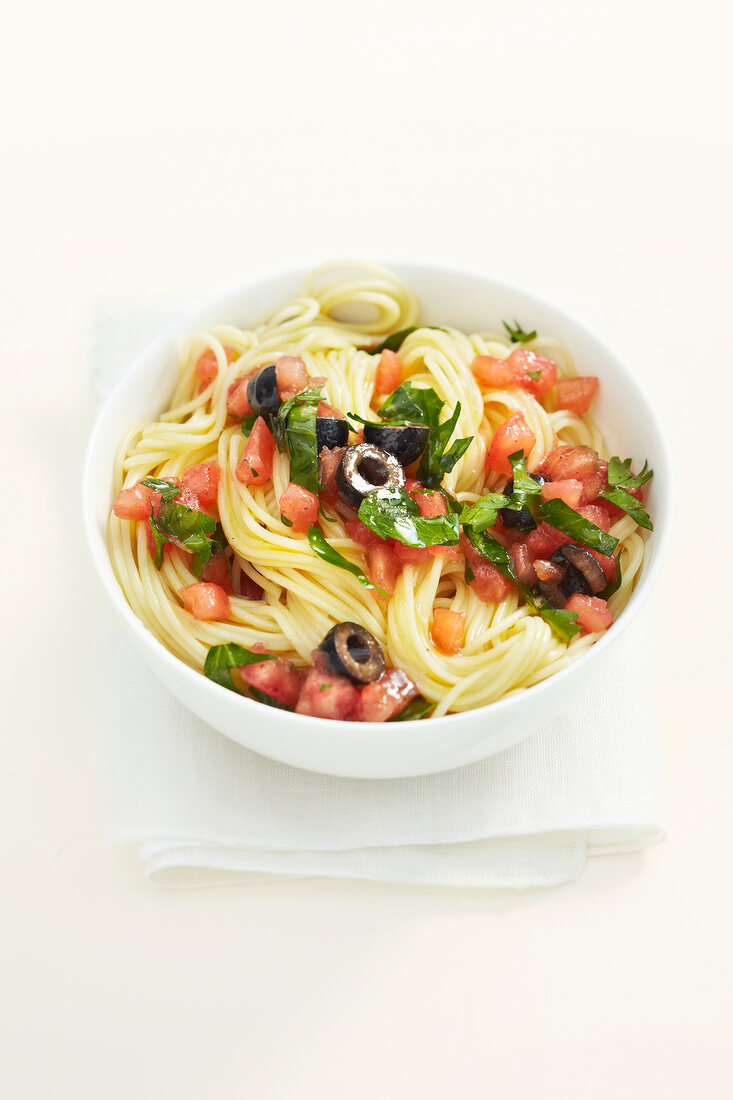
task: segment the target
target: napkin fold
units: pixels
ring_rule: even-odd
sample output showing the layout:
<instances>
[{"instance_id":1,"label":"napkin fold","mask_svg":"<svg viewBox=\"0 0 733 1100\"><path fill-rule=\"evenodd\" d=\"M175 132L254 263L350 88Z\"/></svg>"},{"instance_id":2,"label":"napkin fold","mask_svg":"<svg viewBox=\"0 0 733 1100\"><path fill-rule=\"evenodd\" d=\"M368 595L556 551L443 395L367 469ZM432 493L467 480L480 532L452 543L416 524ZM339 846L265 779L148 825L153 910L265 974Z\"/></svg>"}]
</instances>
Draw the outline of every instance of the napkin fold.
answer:
<instances>
[{"instance_id":1,"label":"napkin fold","mask_svg":"<svg viewBox=\"0 0 733 1100\"><path fill-rule=\"evenodd\" d=\"M109 677L105 721L112 810L111 840L137 843L147 876L165 886L199 886L286 877L320 876L453 886L524 888L560 884L580 875L588 855L639 850L662 837L659 739L649 691L648 651L642 625L637 624L589 691L578 697L568 711L517 745L484 761L432 776L385 780L340 778L311 773L272 761L228 740L185 709L152 675L134 650L116 634L108 663ZM138 349L181 310L115 307L99 316L93 354L95 396L102 397Z\"/></svg>"}]
</instances>

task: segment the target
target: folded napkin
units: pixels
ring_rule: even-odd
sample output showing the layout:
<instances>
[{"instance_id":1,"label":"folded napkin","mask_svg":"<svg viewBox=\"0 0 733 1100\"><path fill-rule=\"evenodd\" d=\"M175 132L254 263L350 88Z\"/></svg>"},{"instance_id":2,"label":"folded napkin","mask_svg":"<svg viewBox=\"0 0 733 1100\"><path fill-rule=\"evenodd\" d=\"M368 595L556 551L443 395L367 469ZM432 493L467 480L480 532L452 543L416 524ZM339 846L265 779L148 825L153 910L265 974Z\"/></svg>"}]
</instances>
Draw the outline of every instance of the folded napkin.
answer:
<instances>
[{"instance_id":1,"label":"folded napkin","mask_svg":"<svg viewBox=\"0 0 733 1100\"><path fill-rule=\"evenodd\" d=\"M637 850L661 838L659 739L648 687L650 681L643 627L637 625L590 692L578 698L566 713L523 742L484 761L433 776L385 780L346 779L310 773L269 760L228 740L190 713L161 686L134 651L116 637L109 663L108 710L105 717L112 802L111 839L138 844L149 879L166 886L198 886L296 876L323 876L438 885L517 888L561 884L580 875L588 855ZM139 347L175 315L173 310L114 310L100 318L95 339L95 395L102 396Z\"/></svg>"}]
</instances>

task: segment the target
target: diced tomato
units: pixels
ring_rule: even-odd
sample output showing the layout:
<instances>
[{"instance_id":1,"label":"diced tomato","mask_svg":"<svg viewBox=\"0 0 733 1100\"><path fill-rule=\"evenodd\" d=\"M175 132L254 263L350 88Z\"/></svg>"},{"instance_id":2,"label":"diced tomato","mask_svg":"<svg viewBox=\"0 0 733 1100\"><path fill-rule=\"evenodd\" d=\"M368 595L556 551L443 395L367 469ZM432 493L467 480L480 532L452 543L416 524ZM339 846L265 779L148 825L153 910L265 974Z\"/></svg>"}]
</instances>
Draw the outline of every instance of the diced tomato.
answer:
<instances>
[{"instance_id":1,"label":"diced tomato","mask_svg":"<svg viewBox=\"0 0 733 1100\"><path fill-rule=\"evenodd\" d=\"M572 508L576 510L580 503L583 492L583 483L575 479L565 479L560 481L546 482L541 486L541 497L542 501L557 498L561 499Z\"/></svg>"},{"instance_id":2,"label":"diced tomato","mask_svg":"<svg viewBox=\"0 0 733 1100\"><path fill-rule=\"evenodd\" d=\"M216 379L218 372L218 364L215 352L211 349L207 349L201 355L197 361L194 371L194 375L200 379L199 392L201 392L205 389ZM231 364L235 356L235 352L233 348L225 346L224 350L228 364Z\"/></svg>"},{"instance_id":3,"label":"diced tomato","mask_svg":"<svg viewBox=\"0 0 733 1100\"><path fill-rule=\"evenodd\" d=\"M466 557L468 565L474 576L469 583L472 590L482 602L493 603L498 603L505 599L511 590L511 584L492 563L481 557L464 534L461 533L460 546Z\"/></svg>"},{"instance_id":4,"label":"diced tomato","mask_svg":"<svg viewBox=\"0 0 733 1100\"><path fill-rule=\"evenodd\" d=\"M241 680L272 698L277 702L286 706L295 707L300 695L302 680L301 672L289 661L278 658L245 665L231 672L237 672Z\"/></svg>"},{"instance_id":5,"label":"diced tomato","mask_svg":"<svg viewBox=\"0 0 733 1100\"><path fill-rule=\"evenodd\" d=\"M342 419L343 420L347 419L345 415L342 411L327 403L322 401L320 401L317 406L317 417Z\"/></svg>"},{"instance_id":6,"label":"diced tomato","mask_svg":"<svg viewBox=\"0 0 733 1100\"><path fill-rule=\"evenodd\" d=\"M565 605L565 609L575 613L583 634L603 631L608 628L613 622L612 614L608 609L606 601L600 598L574 593Z\"/></svg>"},{"instance_id":7,"label":"diced tomato","mask_svg":"<svg viewBox=\"0 0 733 1100\"><path fill-rule=\"evenodd\" d=\"M233 590L232 578L230 566L228 560L224 554L214 554L207 563L203 566L202 579L205 582L217 585L223 589L227 594L231 594Z\"/></svg>"},{"instance_id":8,"label":"diced tomato","mask_svg":"<svg viewBox=\"0 0 733 1100\"><path fill-rule=\"evenodd\" d=\"M616 556L612 555L605 555L593 549L587 548L589 553L596 558L604 572L606 579L610 581L615 578L618 564Z\"/></svg>"},{"instance_id":9,"label":"diced tomato","mask_svg":"<svg viewBox=\"0 0 733 1100\"><path fill-rule=\"evenodd\" d=\"M355 686L347 679L312 667L305 677L295 709L297 713L326 719L343 720L354 710L358 702L359 694Z\"/></svg>"},{"instance_id":10,"label":"diced tomato","mask_svg":"<svg viewBox=\"0 0 733 1100\"><path fill-rule=\"evenodd\" d=\"M439 517L448 513L448 504L446 498L439 492L412 491L410 494L417 504L423 517Z\"/></svg>"},{"instance_id":11,"label":"diced tomato","mask_svg":"<svg viewBox=\"0 0 733 1100\"><path fill-rule=\"evenodd\" d=\"M404 489L411 495L416 492L423 492L424 488L422 484L419 480L408 476L406 479Z\"/></svg>"},{"instance_id":12,"label":"diced tomato","mask_svg":"<svg viewBox=\"0 0 733 1100\"><path fill-rule=\"evenodd\" d=\"M132 520L145 520L149 518L152 504L155 516L157 516L161 501L161 494L155 490L151 490L138 481L134 486L119 491L113 505L113 512L117 517Z\"/></svg>"},{"instance_id":13,"label":"diced tomato","mask_svg":"<svg viewBox=\"0 0 733 1100\"><path fill-rule=\"evenodd\" d=\"M358 702L354 712L355 719L359 721L386 722L401 712L404 708L418 693L418 689L405 672L400 669L393 668L385 671L377 681L368 684L361 690Z\"/></svg>"},{"instance_id":14,"label":"diced tomato","mask_svg":"<svg viewBox=\"0 0 733 1100\"><path fill-rule=\"evenodd\" d=\"M591 474L582 481L582 493L580 503L584 505L595 501L598 496L606 487L606 483L601 473L597 472Z\"/></svg>"},{"instance_id":15,"label":"diced tomato","mask_svg":"<svg viewBox=\"0 0 733 1100\"><path fill-rule=\"evenodd\" d=\"M582 481L599 472L600 466L600 460L597 452L585 446L560 445L546 454L539 468L540 472L544 474L552 481L559 481L567 479L574 479Z\"/></svg>"},{"instance_id":16,"label":"diced tomato","mask_svg":"<svg viewBox=\"0 0 733 1100\"><path fill-rule=\"evenodd\" d=\"M526 542L509 546L509 552L512 559L514 571L519 581L526 586L531 587L536 583L537 577L533 565L533 556Z\"/></svg>"},{"instance_id":17,"label":"diced tomato","mask_svg":"<svg viewBox=\"0 0 733 1100\"><path fill-rule=\"evenodd\" d=\"M292 530L297 533L304 533L316 523L320 504L319 497L303 487L291 481L279 499L280 514L291 523Z\"/></svg>"},{"instance_id":18,"label":"diced tomato","mask_svg":"<svg viewBox=\"0 0 733 1100\"><path fill-rule=\"evenodd\" d=\"M537 397L541 397L549 392L556 383L557 375L557 368L554 362L526 348L515 348L510 354L506 361L514 371L516 380L515 384L520 386Z\"/></svg>"},{"instance_id":19,"label":"diced tomato","mask_svg":"<svg viewBox=\"0 0 733 1100\"><path fill-rule=\"evenodd\" d=\"M391 350L386 349L381 352L375 375L375 390L380 394L387 394L393 392L400 384L402 368L401 357Z\"/></svg>"},{"instance_id":20,"label":"diced tomato","mask_svg":"<svg viewBox=\"0 0 733 1100\"><path fill-rule=\"evenodd\" d=\"M408 546L396 540L390 540L390 544L395 555L402 565L419 565L430 560L430 547L420 548Z\"/></svg>"},{"instance_id":21,"label":"diced tomato","mask_svg":"<svg viewBox=\"0 0 733 1100\"><path fill-rule=\"evenodd\" d=\"M377 543L383 542L379 535L373 531L357 518L357 519L345 521L344 526L347 534L350 539L359 545L365 547L369 547Z\"/></svg>"},{"instance_id":22,"label":"diced tomato","mask_svg":"<svg viewBox=\"0 0 733 1100\"><path fill-rule=\"evenodd\" d=\"M528 534L525 543L531 559L539 558L546 559L561 545L572 542L571 538L545 522L544 522Z\"/></svg>"},{"instance_id":23,"label":"diced tomato","mask_svg":"<svg viewBox=\"0 0 733 1100\"><path fill-rule=\"evenodd\" d=\"M318 478L322 494L326 500L333 503L338 499L338 491L335 480L335 473L345 452L346 447L336 447L332 448L321 448L318 459L319 469Z\"/></svg>"},{"instance_id":24,"label":"diced tomato","mask_svg":"<svg viewBox=\"0 0 733 1100\"><path fill-rule=\"evenodd\" d=\"M522 414L516 413L496 429L487 455L486 462L487 467L496 472L511 475L512 469L507 457L521 450L527 457L536 443L536 437L527 425Z\"/></svg>"},{"instance_id":25,"label":"diced tomato","mask_svg":"<svg viewBox=\"0 0 733 1100\"><path fill-rule=\"evenodd\" d=\"M558 408L568 410L580 415L587 412L593 399L599 388L599 379L594 376L581 376L573 378L561 379L557 380L557 398Z\"/></svg>"},{"instance_id":26,"label":"diced tomato","mask_svg":"<svg viewBox=\"0 0 733 1100\"><path fill-rule=\"evenodd\" d=\"M430 555L434 557L443 557L449 560L457 561L459 557L459 551L457 545L447 545L434 545L427 548Z\"/></svg>"},{"instance_id":27,"label":"diced tomato","mask_svg":"<svg viewBox=\"0 0 733 1100\"><path fill-rule=\"evenodd\" d=\"M217 584L202 581L179 589L178 594L187 610L198 620L208 620L225 619L229 617L230 611L229 597L224 589Z\"/></svg>"},{"instance_id":28,"label":"diced tomato","mask_svg":"<svg viewBox=\"0 0 733 1100\"><path fill-rule=\"evenodd\" d=\"M251 414L252 410L249 404L247 393L249 382L252 376L260 368L256 368L255 370L238 379L229 386L227 400L227 412L232 416L239 419Z\"/></svg>"},{"instance_id":29,"label":"diced tomato","mask_svg":"<svg viewBox=\"0 0 733 1100\"><path fill-rule=\"evenodd\" d=\"M544 559L539 558L534 561L533 566L536 577L539 581L550 584L555 584L563 578L564 574L563 568L559 565Z\"/></svg>"},{"instance_id":30,"label":"diced tomato","mask_svg":"<svg viewBox=\"0 0 733 1100\"><path fill-rule=\"evenodd\" d=\"M218 490L220 475L219 464L215 459L195 466L188 467L184 472L182 478L183 487L190 490L204 507L210 507L217 504Z\"/></svg>"},{"instance_id":31,"label":"diced tomato","mask_svg":"<svg viewBox=\"0 0 733 1100\"><path fill-rule=\"evenodd\" d=\"M282 356L275 362L276 374L276 380L278 395L282 402L290 399L308 387L308 378L305 363L300 357Z\"/></svg>"},{"instance_id":32,"label":"diced tomato","mask_svg":"<svg viewBox=\"0 0 733 1100\"><path fill-rule=\"evenodd\" d=\"M447 655L456 655L461 648L465 631L465 613L443 608L435 608L431 628L431 635L435 646Z\"/></svg>"},{"instance_id":33,"label":"diced tomato","mask_svg":"<svg viewBox=\"0 0 733 1100\"><path fill-rule=\"evenodd\" d=\"M236 468L236 476L244 485L264 485L271 479L273 469L274 441L265 421L262 417L257 417L242 456Z\"/></svg>"},{"instance_id":34,"label":"diced tomato","mask_svg":"<svg viewBox=\"0 0 733 1100\"><path fill-rule=\"evenodd\" d=\"M610 530L611 523L609 514L605 506L598 504L583 505L577 509L580 515L606 532Z\"/></svg>"},{"instance_id":35,"label":"diced tomato","mask_svg":"<svg viewBox=\"0 0 733 1100\"><path fill-rule=\"evenodd\" d=\"M508 360L485 355L480 355L475 357L471 365L471 370L477 382L482 386L489 389L504 389L517 385L514 368Z\"/></svg>"},{"instance_id":36,"label":"diced tomato","mask_svg":"<svg viewBox=\"0 0 733 1100\"><path fill-rule=\"evenodd\" d=\"M195 511L207 511L203 507L197 495L189 488L184 486L179 494L175 499L175 503Z\"/></svg>"},{"instance_id":37,"label":"diced tomato","mask_svg":"<svg viewBox=\"0 0 733 1100\"><path fill-rule=\"evenodd\" d=\"M371 583L382 589L390 595L394 593L396 580L402 568L402 563L391 547L380 541L379 543L369 546L367 554L367 564L366 571Z\"/></svg>"},{"instance_id":38,"label":"diced tomato","mask_svg":"<svg viewBox=\"0 0 733 1100\"><path fill-rule=\"evenodd\" d=\"M145 531L147 547L151 557L154 558L156 553L154 540L150 520L145 525ZM165 542L163 548L164 557L170 555L176 547L172 542Z\"/></svg>"}]
</instances>

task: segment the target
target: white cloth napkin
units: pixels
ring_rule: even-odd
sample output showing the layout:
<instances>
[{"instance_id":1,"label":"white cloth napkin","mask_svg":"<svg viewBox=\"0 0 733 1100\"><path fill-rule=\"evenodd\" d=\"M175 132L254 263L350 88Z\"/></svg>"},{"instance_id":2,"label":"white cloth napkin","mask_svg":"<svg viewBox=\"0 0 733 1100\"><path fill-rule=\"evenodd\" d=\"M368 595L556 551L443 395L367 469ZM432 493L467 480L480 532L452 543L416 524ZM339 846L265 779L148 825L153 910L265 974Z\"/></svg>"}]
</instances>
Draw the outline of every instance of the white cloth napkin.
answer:
<instances>
[{"instance_id":1,"label":"white cloth napkin","mask_svg":"<svg viewBox=\"0 0 733 1100\"><path fill-rule=\"evenodd\" d=\"M344 779L309 773L275 762L234 744L191 714L161 686L138 657L116 635L110 660L107 732L113 813L111 839L138 843L146 872L152 881L169 886L201 886L275 877L322 876L455 886L523 888L559 884L579 876L589 854L637 850L661 838L659 740L648 688L649 676L643 628L637 627L592 690L541 732L488 760L433 776L387 780ZM94 348L94 390L100 398L143 343L181 310L115 310L99 317Z\"/></svg>"}]
</instances>

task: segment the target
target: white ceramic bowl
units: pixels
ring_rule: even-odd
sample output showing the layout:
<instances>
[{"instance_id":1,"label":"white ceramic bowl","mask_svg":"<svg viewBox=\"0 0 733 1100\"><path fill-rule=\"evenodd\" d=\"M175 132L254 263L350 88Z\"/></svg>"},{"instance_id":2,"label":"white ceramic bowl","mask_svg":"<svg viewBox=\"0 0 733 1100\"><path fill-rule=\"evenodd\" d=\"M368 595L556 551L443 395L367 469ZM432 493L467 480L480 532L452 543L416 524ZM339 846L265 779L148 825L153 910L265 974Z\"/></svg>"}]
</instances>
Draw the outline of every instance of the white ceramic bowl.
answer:
<instances>
[{"instance_id":1,"label":"white ceramic bowl","mask_svg":"<svg viewBox=\"0 0 733 1100\"><path fill-rule=\"evenodd\" d=\"M670 532L672 505L672 465L664 435L653 406L633 373L596 337L559 310L529 294L483 276L422 265L386 263L420 295L422 322L451 325L468 332L501 328L501 318L515 318L567 343L582 374L595 374L601 379L601 395L593 412L614 454L648 460L656 473L650 484L649 506L656 529L649 540L643 570L631 600L612 628L577 661L526 692L469 712L421 721L381 724L326 721L272 709L225 690L175 658L132 613L115 578L107 552L105 531L112 502L112 465L117 442L132 421L154 417L167 406L174 385L180 344L185 336L216 323L230 322L246 327L271 308L299 291L305 270L250 283L202 308L147 347L126 373L100 411L87 449L83 479L83 508L87 536L94 565L121 623L154 673L183 704L224 735L264 755L307 770L353 777L397 777L427 774L467 764L504 749L538 730L571 702L575 694L589 685L644 603L658 575Z\"/></svg>"}]
</instances>

